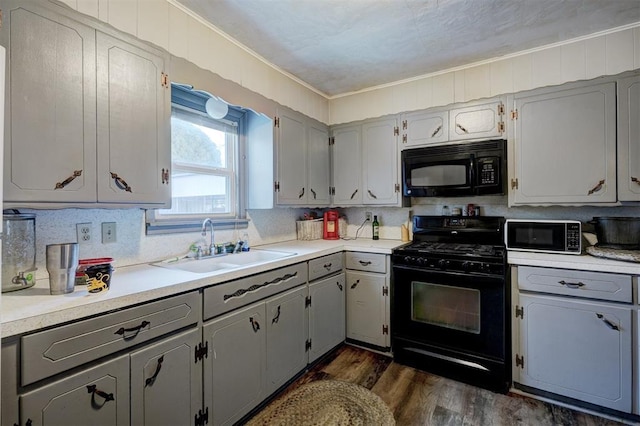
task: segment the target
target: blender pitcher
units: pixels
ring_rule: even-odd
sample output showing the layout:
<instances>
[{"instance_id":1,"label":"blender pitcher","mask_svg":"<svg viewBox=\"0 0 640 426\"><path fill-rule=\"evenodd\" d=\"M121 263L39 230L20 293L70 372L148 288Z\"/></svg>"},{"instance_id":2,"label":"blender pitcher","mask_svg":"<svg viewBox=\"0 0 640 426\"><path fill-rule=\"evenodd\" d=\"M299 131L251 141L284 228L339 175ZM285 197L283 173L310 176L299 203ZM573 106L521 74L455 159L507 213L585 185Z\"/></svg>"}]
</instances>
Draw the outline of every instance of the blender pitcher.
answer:
<instances>
[{"instance_id":1,"label":"blender pitcher","mask_svg":"<svg viewBox=\"0 0 640 426\"><path fill-rule=\"evenodd\" d=\"M15 210L3 210L3 217L2 265L2 292L14 291L31 287L35 284L35 264L36 260L35 237L35 214L22 214Z\"/></svg>"}]
</instances>

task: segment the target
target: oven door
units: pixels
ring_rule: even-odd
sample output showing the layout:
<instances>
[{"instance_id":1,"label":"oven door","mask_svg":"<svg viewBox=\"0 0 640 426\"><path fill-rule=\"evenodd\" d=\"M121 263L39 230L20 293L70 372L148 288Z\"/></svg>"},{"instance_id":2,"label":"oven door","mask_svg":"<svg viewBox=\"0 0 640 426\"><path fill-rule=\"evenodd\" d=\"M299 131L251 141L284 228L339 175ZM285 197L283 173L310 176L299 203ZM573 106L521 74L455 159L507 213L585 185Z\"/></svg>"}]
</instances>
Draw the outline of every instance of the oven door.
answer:
<instances>
[{"instance_id":1,"label":"oven door","mask_svg":"<svg viewBox=\"0 0 640 426\"><path fill-rule=\"evenodd\" d=\"M505 351L506 331L505 326L506 302L505 278L454 273L426 271L404 266L393 266L393 274L392 313L393 317L392 328L394 337L427 345L431 348L440 348L455 353L462 353L501 361L505 361Z\"/></svg>"}]
</instances>

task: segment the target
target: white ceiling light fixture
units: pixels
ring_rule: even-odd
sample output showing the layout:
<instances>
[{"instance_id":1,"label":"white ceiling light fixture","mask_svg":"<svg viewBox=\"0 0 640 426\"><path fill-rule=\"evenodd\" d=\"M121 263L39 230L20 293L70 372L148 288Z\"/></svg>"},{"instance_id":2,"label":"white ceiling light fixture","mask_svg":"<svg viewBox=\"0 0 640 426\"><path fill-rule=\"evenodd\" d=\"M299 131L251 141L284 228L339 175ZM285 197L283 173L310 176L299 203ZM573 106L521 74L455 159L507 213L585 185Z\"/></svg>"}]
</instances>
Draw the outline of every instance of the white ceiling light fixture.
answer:
<instances>
[{"instance_id":1,"label":"white ceiling light fixture","mask_svg":"<svg viewBox=\"0 0 640 426\"><path fill-rule=\"evenodd\" d=\"M207 100L205 105L205 109L207 113L211 118L216 119L222 119L227 115L228 111L228 104L219 98L213 96Z\"/></svg>"}]
</instances>

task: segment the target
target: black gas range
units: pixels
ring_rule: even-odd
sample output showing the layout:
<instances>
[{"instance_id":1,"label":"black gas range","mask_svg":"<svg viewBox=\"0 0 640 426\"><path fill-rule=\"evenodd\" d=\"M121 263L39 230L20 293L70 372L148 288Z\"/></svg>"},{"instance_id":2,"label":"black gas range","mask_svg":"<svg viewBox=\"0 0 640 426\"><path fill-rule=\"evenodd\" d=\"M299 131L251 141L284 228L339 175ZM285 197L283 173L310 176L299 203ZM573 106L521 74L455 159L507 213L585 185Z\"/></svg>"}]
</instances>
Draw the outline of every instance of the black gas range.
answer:
<instances>
[{"instance_id":1,"label":"black gas range","mask_svg":"<svg viewBox=\"0 0 640 426\"><path fill-rule=\"evenodd\" d=\"M508 309L509 299L506 254L503 236L504 218L488 216L480 217L413 216L413 242L392 252L392 344L395 358L398 362L497 391L507 392L510 382L509 350L507 346L509 327Z\"/></svg>"}]
</instances>

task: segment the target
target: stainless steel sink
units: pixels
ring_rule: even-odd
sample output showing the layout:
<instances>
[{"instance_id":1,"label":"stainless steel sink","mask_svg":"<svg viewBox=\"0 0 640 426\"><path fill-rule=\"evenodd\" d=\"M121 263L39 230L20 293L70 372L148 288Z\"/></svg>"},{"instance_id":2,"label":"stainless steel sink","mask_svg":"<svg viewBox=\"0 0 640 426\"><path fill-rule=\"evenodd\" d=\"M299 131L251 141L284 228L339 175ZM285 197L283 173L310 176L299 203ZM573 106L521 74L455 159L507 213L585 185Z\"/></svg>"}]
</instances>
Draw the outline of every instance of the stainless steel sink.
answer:
<instances>
[{"instance_id":1,"label":"stainless steel sink","mask_svg":"<svg viewBox=\"0 0 640 426\"><path fill-rule=\"evenodd\" d=\"M192 258L183 259L173 262L159 262L153 263L150 265L170 269L180 270L200 274L208 274L214 272L218 272L271 261L295 255L296 253L283 252L267 250L254 250L247 252L210 257L197 260Z\"/></svg>"}]
</instances>

